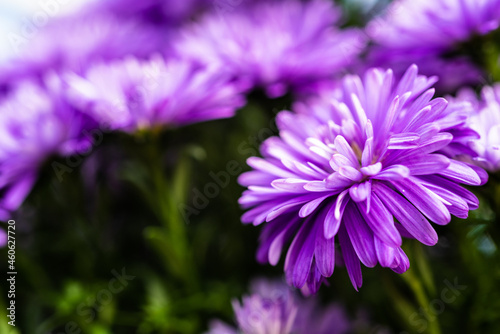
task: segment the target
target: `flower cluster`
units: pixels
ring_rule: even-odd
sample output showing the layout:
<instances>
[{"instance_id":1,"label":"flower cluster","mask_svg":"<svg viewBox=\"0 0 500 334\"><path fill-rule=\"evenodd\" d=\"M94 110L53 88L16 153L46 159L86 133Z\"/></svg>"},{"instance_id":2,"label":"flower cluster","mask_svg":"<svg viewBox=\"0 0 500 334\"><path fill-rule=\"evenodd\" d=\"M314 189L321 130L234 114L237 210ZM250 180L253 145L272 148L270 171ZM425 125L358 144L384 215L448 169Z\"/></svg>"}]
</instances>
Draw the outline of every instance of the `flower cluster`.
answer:
<instances>
[{"instance_id":1,"label":"flower cluster","mask_svg":"<svg viewBox=\"0 0 500 334\"><path fill-rule=\"evenodd\" d=\"M182 2L149 0L138 3L124 0L110 0L97 4L93 4L79 13L55 20L18 46L18 55L0 66L0 90L4 105L16 104L17 91L26 91L24 82L29 82L34 97L46 96L47 111L54 112L64 120L73 118L73 110L80 110L94 125L131 133L152 128L175 127L202 121L231 117L244 103L243 91L255 85L264 86L272 96L284 94L287 87L307 89L311 85L340 73L361 51L364 45L362 34L357 30L339 30L336 26L341 12L327 0L316 0L311 2L289 1L260 1L253 3L219 3L212 6L206 0L195 0ZM37 161L29 166L30 173L17 173L24 182L17 182L2 162L1 202L5 212L15 211L34 183L36 172L46 158L55 152L65 155L75 151L60 152L57 147L45 148L44 141L39 140L42 149L13 151L7 143L1 148L3 161ZM25 128L40 126L37 119L21 108L21 116L7 113L1 117L24 117ZM49 73L60 82L56 98L44 82ZM198 22L190 23L190 18L202 16ZM61 124L62 128L75 128L74 124ZM8 163L18 170L17 163Z\"/></svg>"},{"instance_id":2,"label":"flower cluster","mask_svg":"<svg viewBox=\"0 0 500 334\"><path fill-rule=\"evenodd\" d=\"M436 244L439 238L432 224L447 225L454 216L463 219L480 204L468 186L481 186L489 177L482 167L494 173L500 169L500 84L493 85L494 66L500 56L491 45L500 25L500 0L395 0L364 28L341 27L347 20L332 0L310 0L208 1L108 0L72 16L55 20L37 33L17 57L0 66L0 220L8 220L29 194L43 165L54 155L67 156L90 150L89 133L101 126L128 134L161 130L234 116L252 90L263 89L270 98L294 99L292 111L281 111L276 119L280 135L268 139L260 145L262 157L250 157L247 164L253 169L241 175L238 182L246 188L238 203L246 210L241 219L244 224L263 225L257 257L260 263L278 264L285 249L284 269L288 283L313 295L341 261L356 291L362 284L361 264L367 267L382 266L403 274L411 263L402 248L404 238L412 238L427 246ZM314 330L305 317L314 318L287 288L258 286L254 294L233 305L240 330L246 333L326 332L330 325ZM434 95L453 93L465 85L476 85L490 79L479 99L470 87L459 91L458 95L444 98ZM219 332L234 333L233 329L220 325ZM487 51L493 55L487 59L479 59Z\"/></svg>"}]
</instances>

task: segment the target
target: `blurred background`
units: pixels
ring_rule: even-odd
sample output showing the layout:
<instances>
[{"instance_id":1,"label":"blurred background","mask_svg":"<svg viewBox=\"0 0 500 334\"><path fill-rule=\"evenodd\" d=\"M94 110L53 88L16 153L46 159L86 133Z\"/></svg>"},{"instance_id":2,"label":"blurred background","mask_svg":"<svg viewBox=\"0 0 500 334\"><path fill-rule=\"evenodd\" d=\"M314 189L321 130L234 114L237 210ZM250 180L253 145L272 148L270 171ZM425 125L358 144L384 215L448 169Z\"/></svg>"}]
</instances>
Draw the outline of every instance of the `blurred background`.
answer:
<instances>
[{"instance_id":1,"label":"blurred background","mask_svg":"<svg viewBox=\"0 0 500 334\"><path fill-rule=\"evenodd\" d=\"M71 169L61 182L52 168L52 162L68 163L66 159L54 157L43 167L36 185L21 208L13 217L16 222L16 264L18 274L16 284L16 328L9 327L6 320L7 284L1 283L0 296L0 333L83 333L96 334L119 333L204 333L213 318L235 323L231 301L247 293L249 284L256 277L282 278L284 259L276 267L256 264L255 257L260 229L239 223L242 212L237 201L243 190L237 183L237 176L248 168L244 160L258 153L258 146L265 138L277 134L274 118L278 111L292 108L292 98L289 94L272 100L261 91L253 91L246 104L234 118L192 125L163 132L158 135L106 133L101 143L85 158L73 157ZM466 220L455 219L449 226L434 226L441 238L437 246L425 248L409 239L405 241L404 248L413 264L407 275L398 275L383 268L363 269L364 284L358 293L354 290L344 269L339 267L327 285L321 288L318 298L324 305L335 302L343 306L350 320L363 322L355 332L368 333L422 333L428 331L429 316L438 317L443 333L498 333L500 329L500 258L498 248L500 237L497 214L500 207L499 184L494 182L481 195L483 205ZM19 34L25 23L52 1L3 0L0 4L0 63L6 64L17 56L11 33ZM382 1L347 0L339 3L347 13L346 25L362 25L388 2ZM60 6L52 20L64 15L70 17L96 5L84 0L71 0ZM430 312L422 310L416 293L419 289L427 291ZM452 302L443 301L443 291L451 285L459 287ZM0 249L0 271L7 273L7 248ZM218 184L213 194L205 186ZM158 25L157 29L168 31L173 28Z\"/></svg>"},{"instance_id":2,"label":"blurred background","mask_svg":"<svg viewBox=\"0 0 500 334\"><path fill-rule=\"evenodd\" d=\"M16 34L21 35L22 27L26 19L30 19L35 13L39 12L45 8L51 8L51 4L60 4L56 1L37 1L23 0L15 1L5 0L0 3L0 61L5 61L5 60L16 56L16 50L13 46L12 38L12 34ZM76 11L83 6L87 5L92 1L88 0L72 0L70 1L61 1L61 5L51 12L51 18L56 18L61 16L68 15Z\"/></svg>"}]
</instances>

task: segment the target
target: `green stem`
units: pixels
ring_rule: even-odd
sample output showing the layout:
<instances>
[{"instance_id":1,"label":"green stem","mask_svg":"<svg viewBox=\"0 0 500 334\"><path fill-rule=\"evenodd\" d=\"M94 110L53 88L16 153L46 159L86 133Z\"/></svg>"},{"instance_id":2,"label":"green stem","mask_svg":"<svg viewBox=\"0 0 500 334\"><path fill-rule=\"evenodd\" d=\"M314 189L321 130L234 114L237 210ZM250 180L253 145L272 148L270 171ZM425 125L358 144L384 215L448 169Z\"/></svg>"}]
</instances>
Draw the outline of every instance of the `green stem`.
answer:
<instances>
[{"instance_id":1,"label":"green stem","mask_svg":"<svg viewBox=\"0 0 500 334\"><path fill-rule=\"evenodd\" d=\"M170 187L163 168L162 151L157 134L153 139L148 148L148 158L147 162L151 174L152 186L154 190L155 208L158 216L165 230L165 236L169 243L169 248L173 254L169 254L169 257L174 259L176 268L168 268L172 271L180 270L181 277L188 289L197 289L199 286L198 277L191 246L189 240L186 225L183 220L177 207L178 201L175 187Z\"/></svg>"},{"instance_id":2,"label":"green stem","mask_svg":"<svg viewBox=\"0 0 500 334\"><path fill-rule=\"evenodd\" d=\"M435 293L435 288L432 279L430 268L427 262L428 260L423 251L420 244L414 244L409 255L413 255L413 259L411 259L417 263L417 268L411 268L401 276L414 295L422 312L429 323L428 332L432 334L440 334L441 332L437 315L429 313L430 305L430 299L427 294L426 286L430 293Z\"/></svg>"},{"instance_id":3,"label":"green stem","mask_svg":"<svg viewBox=\"0 0 500 334\"><path fill-rule=\"evenodd\" d=\"M385 291L388 293L395 307L396 312L399 313L400 319L410 319L413 314L417 313L417 311L412 303L407 300L398 290L392 279L394 277L388 275L384 273L382 277Z\"/></svg>"}]
</instances>

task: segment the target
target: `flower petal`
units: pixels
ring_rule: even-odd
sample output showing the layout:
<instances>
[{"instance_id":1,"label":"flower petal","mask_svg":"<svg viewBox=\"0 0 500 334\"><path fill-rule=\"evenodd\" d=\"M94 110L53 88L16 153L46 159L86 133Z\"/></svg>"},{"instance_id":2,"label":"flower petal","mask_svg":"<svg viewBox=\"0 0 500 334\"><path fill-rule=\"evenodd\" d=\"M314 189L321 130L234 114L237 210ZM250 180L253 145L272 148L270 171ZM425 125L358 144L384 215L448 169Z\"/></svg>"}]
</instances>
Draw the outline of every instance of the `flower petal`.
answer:
<instances>
[{"instance_id":1,"label":"flower petal","mask_svg":"<svg viewBox=\"0 0 500 334\"><path fill-rule=\"evenodd\" d=\"M304 189L304 185L308 182L301 179L292 178L289 178L285 179L277 179L271 182L271 185L273 188L289 192L300 193L306 192L308 191Z\"/></svg>"},{"instance_id":2,"label":"flower petal","mask_svg":"<svg viewBox=\"0 0 500 334\"><path fill-rule=\"evenodd\" d=\"M382 164L379 162L377 162L377 163L360 168L360 171L366 176L373 176L378 174L382 169Z\"/></svg>"},{"instance_id":3,"label":"flower petal","mask_svg":"<svg viewBox=\"0 0 500 334\"><path fill-rule=\"evenodd\" d=\"M332 195L328 194L330 195L323 196L310 201L302 206L299 212L299 217L303 218L308 216L317 209L317 208L324 200Z\"/></svg>"},{"instance_id":4,"label":"flower petal","mask_svg":"<svg viewBox=\"0 0 500 334\"><path fill-rule=\"evenodd\" d=\"M340 135L336 136L336 137L334 141L335 148L339 153L343 155L350 161L351 161L351 165L354 166L359 165L358 159L357 158L353 150L344 137Z\"/></svg>"},{"instance_id":5,"label":"flower petal","mask_svg":"<svg viewBox=\"0 0 500 334\"><path fill-rule=\"evenodd\" d=\"M439 173L445 170L450 164L450 159L442 155L438 154L428 154L424 155L409 157L405 159L404 163L409 169L411 175L423 175Z\"/></svg>"},{"instance_id":6,"label":"flower petal","mask_svg":"<svg viewBox=\"0 0 500 334\"><path fill-rule=\"evenodd\" d=\"M247 159L247 163L248 165L256 170L262 171L276 176L282 178L293 178L296 176L295 175L261 158L255 157L251 157Z\"/></svg>"},{"instance_id":7,"label":"flower petal","mask_svg":"<svg viewBox=\"0 0 500 334\"><path fill-rule=\"evenodd\" d=\"M487 174L481 169L475 169L460 161L452 160L449 165L447 169L439 173L439 174L444 176L454 181L470 185L483 185L485 177L487 181Z\"/></svg>"},{"instance_id":8,"label":"flower petal","mask_svg":"<svg viewBox=\"0 0 500 334\"><path fill-rule=\"evenodd\" d=\"M349 189L349 193L352 200L356 202L361 202L366 200L370 197L371 191L371 181L364 181L366 182L356 184L350 187Z\"/></svg>"},{"instance_id":9,"label":"flower petal","mask_svg":"<svg viewBox=\"0 0 500 334\"><path fill-rule=\"evenodd\" d=\"M349 200L347 196L349 190L345 190L337 196L336 201L334 205L330 207L325 218L324 225L324 236L329 239L333 237L337 234L343 215L346 206Z\"/></svg>"},{"instance_id":10,"label":"flower petal","mask_svg":"<svg viewBox=\"0 0 500 334\"><path fill-rule=\"evenodd\" d=\"M395 248L388 246L378 238L379 237L374 236L374 241L375 249L378 260L382 267L389 267L393 264L395 256Z\"/></svg>"},{"instance_id":11,"label":"flower petal","mask_svg":"<svg viewBox=\"0 0 500 334\"><path fill-rule=\"evenodd\" d=\"M314 251L315 256L316 264L322 276L329 277L333 274L335 263L335 245L334 238L325 238L322 228L318 228L316 236L315 253Z\"/></svg>"},{"instance_id":12,"label":"flower petal","mask_svg":"<svg viewBox=\"0 0 500 334\"><path fill-rule=\"evenodd\" d=\"M419 241L426 245L432 246L436 244L438 240L437 234L425 217L409 202L395 191L380 182L375 184L374 185L374 190L385 205L394 216L409 233Z\"/></svg>"},{"instance_id":13,"label":"flower petal","mask_svg":"<svg viewBox=\"0 0 500 334\"><path fill-rule=\"evenodd\" d=\"M402 239L398 231L395 226L393 217L376 194L372 193L371 200L371 208L369 212L366 210L367 202L360 202L356 204L360 207L360 211L366 222L375 235L388 245L392 247L401 247Z\"/></svg>"},{"instance_id":14,"label":"flower petal","mask_svg":"<svg viewBox=\"0 0 500 334\"><path fill-rule=\"evenodd\" d=\"M451 219L451 216L449 211L441 201L439 197L423 186L417 181L411 177L410 178L403 180L392 182L398 191L402 194L419 210L432 221L438 224L443 225L449 223Z\"/></svg>"},{"instance_id":15,"label":"flower petal","mask_svg":"<svg viewBox=\"0 0 500 334\"><path fill-rule=\"evenodd\" d=\"M309 217L303 223L292 243L288 251L285 261L285 270L287 281L297 288L301 288L305 284L311 269L311 267L313 260L315 241L314 234L311 234L314 223Z\"/></svg>"},{"instance_id":16,"label":"flower petal","mask_svg":"<svg viewBox=\"0 0 500 334\"><path fill-rule=\"evenodd\" d=\"M339 241L342 252L343 257L348 274L350 279L353 286L356 291L362 286L362 275L360 261L353 247L345 227L342 225L339 230Z\"/></svg>"},{"instance_id":17,"label":"flower petal","mask_svg":"<svg viewBox=\"0 0 500 334\"><path fill-rule=\"evenodd\" d=\"M388 145L388 149L406 149L413 148L417 147L420 139L419 135L415 133L400 133L398 134L393 134L389 139Z\"/></svg>"},{"instance_id":18,"label":"flower petal","mask_svg":"<svg viewBox=\"0 0 500 334\"><path fill-rule=\"evenodd\" d=\"M376 257L373 239L373 233L370 229L354 204L350 202L343 217L343 221L350 239L353 247L361 262L368 267L374 267L377 263L377 257Z\"/></svg>"},{"instance_id":19,"label":"flower petal","mask_svg":"<svg viewBox=\"0 0 500 334\"><path fill-rule=\"evenodd\" d=\"M384 169L379 173L377 175L373 176L374 179L383 180L393 181L400 180L404 179L410 176L410 172L409 168L403 165L393 165L389 167Z\"/></svg>"},{"instance_id":20,"label":"flower petal","mask_svg":"<svg viewBox=\"0 0 500 334\"><path fill-rule=\"evenodd\" d=\"M338 173L345 178L346 178L352 181L358 182L362 180L363 179L363 175L358 169L348 166L342 166L341 168L340 166Z\"/></svg>"}]
</instances>

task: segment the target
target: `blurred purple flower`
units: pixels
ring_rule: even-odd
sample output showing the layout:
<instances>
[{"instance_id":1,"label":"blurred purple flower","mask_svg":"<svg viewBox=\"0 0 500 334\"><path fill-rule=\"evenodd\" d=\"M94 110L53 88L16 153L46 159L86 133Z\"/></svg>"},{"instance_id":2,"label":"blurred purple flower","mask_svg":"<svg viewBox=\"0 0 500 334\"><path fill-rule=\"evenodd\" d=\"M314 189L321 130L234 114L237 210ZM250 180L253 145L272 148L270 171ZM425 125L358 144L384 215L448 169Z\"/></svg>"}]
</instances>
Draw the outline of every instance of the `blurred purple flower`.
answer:
<instances>
[{"instance_id":1,"label":"blurred purple flower","mask_svg":"<svg viewBox=\"0 0 500 334\"><path fill-rule=\"evenodd\" d=\"M458 184L479 185L486 183L487 175L481 168L452 160L439 152L453 141L453 130L465 123L466 119L458 105L449 108L446 99L440 98L432 99L435 90L429 88L436 79L417 75L417 66L411 66L398 83L390 70L371 69L366 72L364 79L349 75L344 78L341 88L327 104L302 105L297 114L285 111L278 114L277 121L281 136L269 138L261 147L263 158L251 157L247 162L254 169L241 175L239 179L240 184L248 187L239 201L243 208L251 209L242 216L242 222L259 225L265 222L257 257L260 262L278 263L283 247L289 240L293 240L287 253L284 268L288 283L311 293L316 292L324 278L332 275L335 264L335 242L339 243L351 282L356 290L362 285L361 264L373 268L377 263L398 273L406 272L410 262L401 248L402 236L414 238L426 245L435 245L439 237L429 222L441 225L449 223L452 215L466 219L469 210L477 208L478 200L474 195ZM470 104L463 104L462 108L469 108Z\"/></svg>"},{"instance_id":2,"label":"blurred purple flower","mask_svg":"<svg viewBox=\"0 0 500 334\"><path fill-rule=\"evenodd\" d=\"M51 156L57 154L66 156L86 150L89 145L89 140L84 131L92 126L92 122L85 116L69 106L64 100L62 83L58 77L52 74L43 79L45 87L43 88L31 81L19 83L0 103L0 220L7 220L12 212L18 208L30 191L36 180L39 168Z\"/></svg>"},{"instance_id":3,"label":"blurred purple flower","mask_svg":"<svg viewBox=\"0 0 500 334\"><path fill-rule=\"evenodd\" d=\"M500 0L465 0L461 1L451 0L424 0L420 1L406 0L396 0L388 7L383 16L372 20L365 29L375 43L369 55L370 66L379 66L393 68L398 73L412 63L419 65L421 73L428 75L438 75L441 80L438 88L444 91L454 91L463 85L480 83L485 74L467 58L462 56L451 56L459 50L460 43L467 42L478 35L484 35L498 28L500 23Z\"/></svg>"},{"instance_id":4,"label":"blurred purple flower","mask_svg":"<svg viewBox=\"0 0 500 334\"><path fill-rule=\"evenodd\" d=\"M236 300L232 302L238 326L237 330L219 321L212 321L208 334L288 334L292 333L301 334L311 333L320 334L339 334L352 332L353 328L345 312L341 306L333 304L323 309L316 299L303 300L286 285L280 282L273 282L261 280L254 282L250 290L252 294L244 297L241 304Z\"/></svg>"},{"instance_id":5,"label":"blurred purple flower","mask_svg":"<svg viewBox=\"0 0 500 334\"><path fill-rule=\"evenodd\" d=\"M209 331L205 333L208 334L239 334L237 330L234 327L230 326L223 322L219 320L211 320L209 327Z\"/></svg>"},{"instance_id":6,"label":"blurred purple flower","mask_svg":"<svg viewBox=\"0 0 500 334\"><path fill-rule=\"evenodd\" d=\"M322 0L303 2L293 1L261 1L248 5L241 5L230 10L213 12L205 16L201 21L186 29L175 48L182 57L188 57L205 64L219 64L242 83L244 87L260 86L265 88L268 94L273 97L283 95L289 88L298 89L321 80L335 76L346 69L364 48L365 44L364 34L355 29L346 29L340 30L335 27L341 13L330 1Z\"/></svg>"},{"instance_id":7,"label":"blurred purple flower","mask_svg":"<svg viewBox=\"0 0 500 334\"><path fill-rule=\"evenodd\" d=\"M487 86L482 89L480 101L476 96L475 92L470 89L464 89L459 92L454 102L467 101L472 103L476 111L468 118L468 126L479 134L479 139L471 142L471 147L476 156L470 154L467 158L477 165L490 171L495 172L500 170L500 83L493 86Z\"/></svg>"},{"instance_id":8,"label":"blurred purple flower","mask_svg":"<svg viewBox=\"0 0 500 334\"><path fill-rule=\"evenodd\" d=\"M453 92L465 85L475 85L484 81L485 73L474 64L466 57L462 56L458 57L444 58L434 54L426 54L422 55L412 54L398 53L384 49L377 48L369 53L367 61L368 66L364 64L360 67L366 69L370 66L387 68L391 68L398 77L401 77L410 64L418 64L420 73L427 76L436 76L440 79L435 85L436 89L441 92Z\"/></svg>"},{"instance_id":9,"label":"blurred purple flower","mask_svg":"<svg viewBox=\"0 0 500 334\"><path fill-rule=\"evenodd\" d=\"M83 76L73 74L66 77L70 87L69 94L72 101L95 118L100 123L109 125L112 129L133 132L141 129L161 126L174 127L209 120L233 116L236 110L244 104L244 99L234 84L217 68L199 66L187 61L171 59L166 62L162 57L157 56L148 61L140 61L134 58L129 58L109 64L97 64L88 69Z\"/></svg>"},{"instance_id":10,"label":"blurred purple flower","mask_svg":"<svg viewBox=\"0 0 500 334\"><path fill-rule=\"evenodd\" d=\"M253 295L244 297L241 305L237 300L233 301L233 307L240 330L245 333L268 333L283 334L290 333L298 310L295 297L291 290L287 286L280 283L271 284L265 281L257 281L251 289Z\"/></svg>"},{"instance_id":11,"label":"blurred purple flower","mask_svg":"<svg viewBox=\"0 0 500 334\"><path fill-rule=\"evenodd\" d=\"M343 307L338 304L331 304L326 307L323 307L319 305L316 299L303 300L300 306L295 322L293 333L335 334L343 334L356 332L354 323L350 322L348 317Z\"/></svg>"},{"instance_id":12,"label":"blurred purple flower","mask_svg":"<svg viewBox=\"0 0 500 334\"><path fill-rule=\"evenodd\" d=\"M118 19L111 15L94 14L90 15L73 16L56 20L40 31L35 31L29 40L19 41L17 56L1 65L0 76L0 85L7 86L19 80L34 78L42 78L48 70L69 70L80 72L96 61L107 61L131 55L142 57L147 57L153 52L164 49L165 42L169 37L170 32L156 29L133 20L124 21Z\"/></svg>"},{"instance_id":13,"label":"blurred purple flower","mask_svg":"<svg viewBox=\"0 0 500 334\"><path fill-rule=\"evenodd\" d=\"M418 1L410 0L396 0L387 8L386 13L382 18L376 18L368 25L367 30L375 42L391 50L398 51L404 50L411 52L428 53L443 53L454 49L457 43L464 42L476 35L484 35L498 28L500 24L500 0L422 0Z\"/></svg>"},{"instance_id":14,"label":"blurred purple flower","mask_svg":"<svg viewBox=\"0 0 500 334\"><path fill-rule=\"evenodd\" d=\"M187 20L195 14L211 6L213 1L207 0L144 0L140 1L126 0L107 0L100 1L95 5L91 7L91 11L100 12L108 12L121 18L126 19L140 19L148 23L172 26L183 24ZM234 0L229 0L233 2Z\"/></svg>"}]
</instances>

